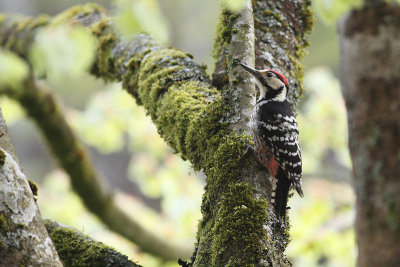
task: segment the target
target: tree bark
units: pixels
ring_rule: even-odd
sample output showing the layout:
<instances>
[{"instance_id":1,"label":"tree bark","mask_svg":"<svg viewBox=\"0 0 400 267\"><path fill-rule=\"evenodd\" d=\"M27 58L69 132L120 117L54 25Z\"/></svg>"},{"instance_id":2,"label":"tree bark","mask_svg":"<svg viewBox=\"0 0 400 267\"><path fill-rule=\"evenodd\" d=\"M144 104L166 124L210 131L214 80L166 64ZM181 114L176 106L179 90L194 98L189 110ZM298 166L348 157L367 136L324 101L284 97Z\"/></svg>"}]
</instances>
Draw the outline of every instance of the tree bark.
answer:
<instances>
[{"instance_id":1,"label":"tree bark","mask_svg":"<svg viewBox=\"0 0 400 267\"><path fill-rule=\"evenodd\" d=\"M348 113L349 139L349 145L353 166L353 178L356 197L356 227L358 250L358 266L400 266L400 137L400 29L400 6L385 4L380 1L366 1L366 5L363 9L351 12L340 25L341 71L341 80L343 93Z\"/></svg>"},{"instance_id":2,"label":"tree bark","mask_svg":"<svg viewBox=\"0 0 400 267\"><path fill-rule=\"evenodd\" d=\"M14 146L12 142L11 138L8 132L8 127L7 129L6 123L3 116L1 108L0 109L0 147L6 151L11 155L19 167L20 165L19 160L16 154L15 153Z\"/></svg>"},{"instance_id":3,"label":"tree bark","mask_svg":"<svg viewBox=\"0 0 400 267\"><path fill-rule=\"evenodd\" d=\"M0 131L2 135L0 138L0 266L62 266L57 253L42 221L40 213L29 184L25 176L22 172L16 161L16 157L11 140L7 132L7 128L0 110ZM11 157L8 151L14 155Z\"/></svg>"},{"instance_id":4,"label":"tree bark","mask_svg":"<svg viewBox=\"0 0 400 267\"><path fill-rule=\"evenodd\" d=\"M293 105L297 103L299 95L301 95L303 70L300 61L305 52L304 48L307 44L305 37L311 30L313 22L309 1L302 2L292 1L260 1L245 1L244 9L238 14L233 14L226 10L223 10L214 48L214 56L216 60L216 70L213 76L213 84L221 90L224 103L223 121L229 123L229 127L241 142L248 144L250 140L246 133L250 131L248 123L257 96L254 83L250 75L237 64L243 62L261 69L270 68L279 70L288 78L290 85L289 98ZM272 185L271 177L258 164L254 155L250 155L240 164L236 164L222 166L220 175L226 179L208 179L205 196L210 198L203 198L203 220L199 230L199 239L194 266L222 266L226 264L237 266L252 264L259 266L284 266L290 264L284 256L284 252L289 241L288 229L277 222L272 208L270 204ZM225 163L230 157L241 158L236 155L226 154ZM244 237L254 235L254 239ZM225 166L231 171L224 170ZM232 194L237 195L236 199ZM248 194L248 190L253 194Z\"/></svg>"},{"instance_id":5,"label":"tree bark","mask_svg":"<svg viewBox=\"0 0 400 267\"><path fill-rule=\"evenodd\" d=\"M176 260L180 257L189 258L192 249L188 246L173 243L145 229L137 219L128 215L119 207L114 202L112 190L105 185L102 179L93 166L87 150L79 141L66 121L61 107L51 92L44 90L43 82L36 81L32 76L23 83L23 88L3 88L0 84L0 94L5 94L19 102L24 108L28 116L33 119L41 131L50 149L56 157L59 164L69 174L72 186L87 208L96 215L112 230L127 238L147 252L167 260ZM18 23L29 25L31 32L23 38L9 38L21 34L17 29L18 22L8 24L6 20L0 27L0 32L3 32L3 46L10 47L14 51L25 57L37 30L52 23L49 18L40 18L34 19L24 19ZM105 9L89 5L77 9L84 14L81 19L86 26L96 23L105 13ZM58 23L64 18L68 22L75 15L76 9L71 9L52 20ZM21 43L25 45L24 49L17 49ZM85 14L88 9L91 13Z\"/></svg>"},{"instance_id":6,"label":"tree bark","mask_svg":"<svg viewBox=\"0 0 400 267\"><path fill-rule=\"evenodd\" d=\"M111 248L101 242L96 241L72 228L60 224L49 220L44 220L44 223L62 261L65 266L73 267L88 266L111 267L142 267L129 260L127 256L123 255Z\"/></svg>"},{"instance_id":7,"label":"tree bark","mask_svg":"<svg viewBox=\"0 0 400 267\"><path fill-rule=\"evenodd\" d=\"M198 243L190 264L194 266L284 266L290 264L283 253L289 240L286 226L281 226L270 207L271 186L267 174L257 166L254 156L242 158L250 138L246 133L249 118L255 98L255 87L247 75L237 65L242 60L249 64L255 61L258 68L272 67L279 70L287 76L290 86L290 99L294 106L301 91L302 69L300 60L304 53L305 33L310 31L312 20L309 1L248 1L240 15L231 14L224 9L214 52L217 62L217 69L213 79L214 88L203 67L192 60L192 56L182 51L171 48L166 48L146 35L140 35L130 42L122 40L115 34L110 20L104 16L102 9L92 4L74 8L61 14L52 21L33 20L9 27L0 21L0 36L14 36L5 41L0 38L0 44L25 57L34 37L35 30L48 24L65 23L85 25L98 39L99 45L95 62L91 70L93 74L106 80L122 81L125 89L146 109L165 141L185 159L190 160L195 170L203 170L208 177L202 204L203 217L198 230ZM20 28L30 28L31 33L27 35Z\"/></svg>"}]
</instances>

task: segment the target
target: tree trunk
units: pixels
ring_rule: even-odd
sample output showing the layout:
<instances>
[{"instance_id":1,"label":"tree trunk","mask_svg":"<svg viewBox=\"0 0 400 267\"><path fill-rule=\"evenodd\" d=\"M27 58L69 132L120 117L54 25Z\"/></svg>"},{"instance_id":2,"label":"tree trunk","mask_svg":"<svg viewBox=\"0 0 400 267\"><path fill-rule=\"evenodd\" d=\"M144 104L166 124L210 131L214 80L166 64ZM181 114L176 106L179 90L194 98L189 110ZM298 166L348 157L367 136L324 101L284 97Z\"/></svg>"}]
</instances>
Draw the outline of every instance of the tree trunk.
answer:
<instances>
[{"instance_id":1,"label":"tree trunk","mask_svg":"<svg viewBox=\"0 0 400 267\"><path fill-rule=\"evenodd\" d=\"M260 69L270 68L280 70L289 80L289 100L294 106L302 92L303 69L300 61L305 53L306 40L305 35L311 31L313 20L309 1L274 1L258 0L246 2L240 14L233 14L223 9L214 47L214 56L216 60L216 70L213 76L213 83L221 90L224 106L223 121L229 123L229 127L242 143L248 143L249 119L257 97L254 83L249 74L237 64L242 62ZM225 149L229 149L221 145L222 160L218 176L214 178L212 173L208 175L206 190L202 205L203 219L198 232L199 240L193 266L222 266L226 265L241 266L252 264L259 266L285 266L290 264L283 254L289 241L288 230L277 222L270 202L272 189L271 178L266 171L260 168L254 155L236 164L234 160L240 159L240 154L231 153L235 150L232 146L230 155Z\"/></svg>"},{"instance_id":2,"label":"tree trunk","mask_svg":"<svg viewBox=\"0 0 400 267\"><path fill-rule=\"evenodd\" d=\"M303 74L300 62L306 45L305 34L310 31L313 19L310 10L310 1L284 0L274 1L260 0L248 1L240 14L232 14L224 9L214 52L217 64L212 84L203 67L193 61L192 56L182 51L171 48L166 48L146 35L139 35L131 42L121 40L115 33L110 20L104 17L103 9L93 5L74 8L65 12L52 21L33 20L17 23L10 27L7 23L0 23L0 34L18 37L3 41L0 37L0 44L25 57L34 37L34 31L30 35L22 34L21 29L29 28L33 31L54 23L80 23L93 32L99 42L96 59L91 71L96 76L108 80L122 81L124 88L146 109L164 140L184 158L190 161L196 170L203 170L208 177L202 204L203 217L198 230L198 243L190 264L196 266L281 266L290 265L283 252L289 241L287 228L278 222L270 205L271 184L267 173L259 168L253 155L241 158L251 138L247 135L249 117L255 100L255 87L248 75L237 64L242 61L260 68L274 68L279 70L288 78L290 90L290 100L294 106L302 91L301 84ZM19 92L8 94L19 100L23 99ZM25 106L31 101L24 101Z\"/></svg>"},{"instance_id":3,"label":"tree trunk","mask_svg":"<svg viewBox=\"0 0 400 267\"><path fill-rule=\"evenodd\" d=\"M3 134L0 138L0 266L62 266L56 251L43 223L29 183L16 162L16 158L11 140L7 132L7 128L0 109L0 130Z\"/></svg>"},{"instance_id":4,"label":"tree trunk","mask_svg":"<svg viewBox=\"0 0 400 267\"><path fill-rule=\"evenodd\" d=\"M358 248L358 266L400 266L400 131L400 7L384 4L380 1L367 1L363 9L352 12L340 25L341 65L341 83L348 113L349 139L349 145L353 166L353 174L356 197L356 228Z\"/></svg>"}]
</instances>

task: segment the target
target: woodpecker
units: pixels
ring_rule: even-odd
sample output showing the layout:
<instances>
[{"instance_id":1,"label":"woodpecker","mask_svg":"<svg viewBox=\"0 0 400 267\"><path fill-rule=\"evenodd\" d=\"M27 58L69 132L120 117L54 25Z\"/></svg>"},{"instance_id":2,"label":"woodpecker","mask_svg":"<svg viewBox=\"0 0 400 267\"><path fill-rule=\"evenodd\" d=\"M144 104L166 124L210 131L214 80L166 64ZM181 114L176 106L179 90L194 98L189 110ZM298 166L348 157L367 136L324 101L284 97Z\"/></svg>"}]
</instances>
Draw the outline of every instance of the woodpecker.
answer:
<instances>
[{"instance_id":1,"label":"woodpecker","mask_svg":"<svg viewBox=\"0 0 400 267\"><path fill-rule=\"evenodd\" d=\"M301 151L299 145L299 133L297 123L292 109L289 103L286 99L289 87L286 78L280 73L270 69L258 70L250 67L242 63L238 63L254 77L260 92L259 97L255 105L251 116L250 125L250 130L253 140L254 145L253 150L257 159L263 167L265 167L274 178L273 190L272 195L271 202L274 206L278 218L285 218L288 194L291 185L293 186L301 197L303 197L303 192L301 187L302 167Z\"/></svg>"}]
</instances>

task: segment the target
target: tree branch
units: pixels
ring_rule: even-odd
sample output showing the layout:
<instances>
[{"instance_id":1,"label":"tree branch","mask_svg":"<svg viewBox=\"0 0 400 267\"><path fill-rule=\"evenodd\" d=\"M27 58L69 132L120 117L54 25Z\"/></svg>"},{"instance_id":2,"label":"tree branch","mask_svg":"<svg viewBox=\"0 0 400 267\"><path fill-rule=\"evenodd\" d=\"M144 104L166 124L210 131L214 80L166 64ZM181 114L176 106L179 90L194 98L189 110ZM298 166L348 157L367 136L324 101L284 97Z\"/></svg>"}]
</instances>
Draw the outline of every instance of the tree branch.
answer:
<instances>
[{"instance_id":1,"label":"tree branch","mask_svg":"<svg viewBox=\"0 0 400 267\"><path fill-rule=\"evenodd\" d=\"M185 159L190 160L196 170L202 169L207 176L207 183L202 205L203 218L199 226L198 235L198 247L195 251L192 264L196 266L217 266L229 264L241 265L252 264L259 266L281 266L289 264L282 254L288 242L286 230L279 228L275 217L268 209L269 196L271 187L264 171L258 169L255 159L241 157L251 139L244 133L254 99L254 86L239 77L241 73L237 67L238 60L253 61L253 32L250 13L253 7L257 41L255 48L257 67L264 67L267 62L269 67L277 68L289 78L291 99L294 104L301 91L302 68L299 61L304 52L305 41L303 33L311 29L312 19L309 9L309 2L289 1L260 1L247 1L245 8L239 16L224 12L219 36L216 43L217 71L213 77L213 82L218 89L212 87L203 67L193 61L190 55L179 50L164 47L146 35L139 35L132 42L123 41L115 34L110 20L102 16L98 7L91 6L87 9L77 8L66 12L55 21L79 22L92 31L99 41L96 60L92 70L93 74L104 79L122 81L125 89L134 96L137 102L143 105L154 122L163 138ZM4 34L0 22L0 36ZM29 42L25 42L25 48L29 49Z\"/></svg>"},{"instance_id":2,"label":"tree branch","mask_svg":"<svg viewBox=\"0 0 400 267\"><path fill-rule=\"evenodd\" d=\"M94 240L87 236L70 227L64 226L56 222L48 220L44 220L46 228L53 242L62 261L65 266L88 266L121 267L140 267L140 265L135 264L125 256L102 243Z\"/></svg>"},{"instance_id":3,"label":"tree branch","mask_svg":"<svg viewBox=\"0 0 400 267\"><path fill-rule=\"evenodd\" d=\"M6 123L3 116L1 108L0 109L0 147L9 153L13 158L14 159L18 166L20 166L19 160L15 153L14 147L10 136L8 132L8 127L7 129Z\"/></svg>"},{"instance_id":4,"label":"tree branch","mask_svg":"<svg viewBox=\"0 0 400 267\"><path fill-rule=\"evenodd\" d=\"M190 254L190 249L172 244L155 235L141 226L141 224L121 210L115 203L111 191L103 182L101 178L94 169L87 150L78 140L74 134L66 121L60 106L51 93L42 89L37 81L36 82L32 77L24 84L24 88L14 89L13 90L0 88L0 93L7 93L7 95L15 99L25 108L27 115L35 121L42 133L48 145L57 159L60 165L69 174L74 191L80 196L88 210L95 214L113 231L120 234L139 246L145 251L158 256L164 259L176 260L180 257L188 257Z\"/></svg>"},{"instance_id":5,"label":"tree branch","mask_svg":"<svg viewBox=\"0 0 400 267\"><path fill-rule=\"evenodd\" d=\"M57 254L57 252L43 224L40 213L27 180L20 168L10 154L0 147L0 248L0 252L1 262L3 266L21 266L19 265L41 266L45 265L52 266L62 266ZM2 127L7 127L3 124Z\"/></svg>"}]
</instances>

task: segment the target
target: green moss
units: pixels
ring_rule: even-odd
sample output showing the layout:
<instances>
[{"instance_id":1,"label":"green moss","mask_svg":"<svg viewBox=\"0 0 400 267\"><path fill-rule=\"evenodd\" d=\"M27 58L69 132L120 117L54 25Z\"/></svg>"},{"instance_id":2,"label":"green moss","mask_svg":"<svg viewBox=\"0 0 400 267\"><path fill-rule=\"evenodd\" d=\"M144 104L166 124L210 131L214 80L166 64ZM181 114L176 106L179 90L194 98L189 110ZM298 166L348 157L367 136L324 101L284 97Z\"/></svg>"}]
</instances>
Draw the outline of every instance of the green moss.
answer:
<instances>
[{"instance_id":1,"label":"green moss","mask_svg":"<svg viewBox=\"0 0 400 267\"><path fill-rule=\"evenodd\" d=\"M264 244L259 241L269 239L263 226L267 218L267 201L254 199L253 194L253 190L250 185L243 183L231 183L228 187L226 193L222 198L221 206L217 213L215 225L213 233L215 237L212 246L213 253L212 258L212 266L221 266L228 262L228 266L258 266L262 257L267 254ZM237 255L243 255L238 258ZM230 257L234 254L234 258Z\"/></svg>"},{"instance_id":2,"label":"green moss","mask_svg":"<svg viewBox=\"0 0 400 267\"><path fill-rule=\"evenodd\" d=\"M309 1L303 1L302 6L302 14L301 19L302 21L304 34L310 34L312 31L314 25L315 19L313 13L313 11L311 5L311 1L307 0Z\"/></svg>"},{"instance_id":3,"label":"green moss","mask_svg":"<svg viewBox=\"0 0 400 267\"><path fill-rule=\"evenodd\" d=\"M221 55L225 50L229 44L232 36L232 33L236 33L238 29L232 29L232 26L238 16L239 15L235 14L230 13L226 8L221 12L220 21L217 27L217 33L216 38L214 43L213 56L215 59L219 60Z\"/></svg>"},{"instance_id":4,"label":"green moss","mask_svg":"<svg viewBox=\"0 0 400 267\"><path fill-rule=\"evenodd\" d=\"M220 91L210 87L210 83L204 69L192 61L192 57L182 51L160 47L158 43L143 35L131 42L123 42L117 38L110 26L109 20L102 20L91 24L90 29L98 39L99 46L95 64L92 69L92 73L107 80L122 80L124 88L135 97L138 103L143 105L157 126L160 133L172 148L181 153L182 157L191 161L196 170L203 170L207 176L207 184L202 206L203 220L199 227L200 245L198 257L209 254L217 265L225 259L232 265L244 264L244 259L232 260L229 256L230 247L224 246L229 238L235 240L231 251L238 250L243 251L247 249L254 253L249 262L258 263L260 244L254 244L258 234L265 238L261 221L267 219L266 202L262 200L255 200L250 186L239 181L237 171L243 163L241 157L250 139L247 135L235 136L222 121L225 115L224 104ZM67 232L59 235L55 231L52 235L60 247L59 251L67 261L73 261L75 253L87 258L104 253L104 247L86 247L85 240L71 241L65 237L72 233ZM217 58L226 51L232 36L237 30L231 28L237 17L224 10L218 30L215 53ZM74 8L53 20L54 24L85 15L85 9ZM100 14L104 11L92 5L86 5ZM63 166L70 167L75 162L63 162ZM253 231L256 235L251 238L244 235ZM78 146L76 159L82 158ZM40 122L42 114L36 114L35 118ZM54 151L67 151L57 146ZM226 59L230 66L236 62ZM26 97L24 101L32 101L31 97ZM241 238L246 238L244 243L238 242ZM205 266L213 266L208 261ZM56 132L55 128L46 130ZM75 185L78 190L83 186ZM76 259L81 263L82 259Z\"/></svg>"},{"instance_id":5,"label":"green moss","mask_svg":"<svg viewBox=\"0 0 400 267\"><path fill-rule=\"evenodd\" d=\"M282 17L280 13L277 13L272 11L268 9L267 9L265 10L264 11L264 15L267 16L271 16L275 18L278 22L282 23Z\"/></svg>"},{"instance_id":6,"label":"green moss","mask_svg":"<svg viewBox=\"0 0 400 267\"><path fill-rule=\"evenodd\" d=\"M228 129L227 125L221 122L224 115L224 102L221 96L221 92L213 88L207 83L202 81L205 77L204 68L195 65L187 54L181 51L170 49L160 49L155 44L141 50L124 63L128 80L124 80L125 87L140 100L157 126L159 132L171 147L181 154L184 159L190 160L196 170L203 170L207 176L207 185L202 204L203 219L198 232L201 237L196 261L203 256L206 262L209 254L219 253L220 244L213 235L215 231L219 232L223 228L222 219L218 225L219 231L215 229L215 215L218 211L216 207L228 205L228 201L222 199L229 186L235 187L235 183L239 183L237 171L243 163L241 157L246 148L246 144L250 142L248 135L236 136ZM243 232L234 232L229 233L237 239L242 238ZM260 203L266 203L260 200L259 204L264 211L256 214L266 214L266 209ZM249 207L256 209L257 204L247 203ZM208 261L204 265L213 266ZM245 249L246 243L240 249ZM254 200L250 192L249 197ZM231 194L230 199L235 197ZM260 260L255 257L254 261ZM212 249L210 243L214 244ZM241 245L237 243L238 249Z\"/></svg>"},{"instance_id":7,"label":"green moss","mask_svg":"<svg viewBox=\"0 0 400 267\"><path fill-rule=\"evenodd\" d=\"M168 143L173 144L175 149L180 152L184 158L190 159L196 170L203 168L201 162L205 157L198 157L205 152L208 140L204 138L210 139L212 134L216 132L220 129L219 123L215 121L211 121L210 118L216 119L211 112L217 112L218 104L207 106L214 101L218 94L214 89L210 89L208 85L203 83L191 81L184 83L175 85L170 87L168 93L164 98L154 116L155 121L160 127L160 132L165 138ZM196 134L205 134L198 141L192 138L192 130L198 131ZM206 128L197 127L201 124L202 126L204 121L208 121L210 126ZM201 146L197 141L203 142ZM211 124L215 128L211 130Z\"/></svg>"},{"instance_id":8,"label":"green moss","mask_svg":"<svg viewBox=\"0 0 400 267\"><path fill-rule=\"evenodd\" d=\"M52 25L57 25L69 23L73 22L75 20L84 18L86 15L95 13L96 14L103 15L108 14L108 11L103 7L99 5L93 3L89 3L87 4L74 6L67 10L54 17L52 21Z\"/></svg>"},{"instance_id":9,"label":"green moss","mask_svg":"<svg viewBox=\"0 0 400 267\"><path fill-rule=\"evenodd\" d=\"M33 42L35 34L37 29L43 26L48 24L50 19L46 16L40 16L37 18L24 18L17 21L19 22L13 22L12 26L8 26L7 33L0 36L0 42L4 48L8 49L16 53L22 57L26 57L30 47Z\"/></svg>"},{"instance_id":10,"label":"green moss","mask_svg":"<svg viewBox=\"0 0 400 267\"><path fill-rule=\"evenodd\" d=\"M90 25L91 32L97 37L101 37L111 32L112 28L111 27L112 21L113 23L112 18L103 18L103 19L93 23L93 24Z\"/></svg>"},{"instance_id":11,"label":"green moss","mask_svg":"<svg viewBox=\"0 0 400 267\"><path fill-rule=\"evenodd\" d=\"M161 49L148 54L141 64L139 76L144 78L140 82L138 92L145 106L151 108L148 112L154 117L155 115L156 103L160 96L164 94L168 90L169 86L174 84L179 79L184 78L180 76L183 67L179 64L188 56L182 51L171 49Z\"/></svg>"},{"instance_id":12,"label":"green moss","mask_svg":"<svg viewBox=\"0 0 400 267\"><path fill-rule=\"evenodd\" d=\"M64 265L71 266L100 266L104 259L103 255L108 248L106 245L100 244L95 244L95 245L88 243L87 238L82 237L76 238L76 233L72 230L67 230L55 230L51 235L53 242L56 243L57 251L60 256L62 260Z\"/></svg>"},{"instance_id":13,"label":"green moss","mask_svg":"<svg viewBox=\"0 0 400 267\"><path fill-rule=\"evenodd\" d=\"M305 37L312 31L314 20L313 13L311 7L311 1L302 1L298 3L294 16L298 19L292 21L292 26L287 25L289 20L284 17L289 15L283 12L283 9L278 2L257 0L259 1L252 1L255 18L256 35L263 36L271 46L278 46L282 49L274 49L271 53L272 57L277 60L275 62L284 73L286 69L289 78L291 90L289 96L289 100L295 104L304 91L303 81L304 69L301 61L307 52L305 48L309 43Z\"/></svg>"},{"instance_id":14,"label":"green moss","mask_svg":"<svg viewBox=\"0 0 400 267\"><path fill-rule=\"evenodd\" d=\"M4 214L0 214L0 230L1 232L6 231L8 231L9 230L9 226L8 225L5 217Z\"/></svg>"},{"instance_id":15,"label":"green moss","mask_svg":"<svg viewBox=\"0 0 400 267\"><path fill-rule=\"evenodd\" d=\"M48 25L51 18L47 15L41 15L36 18L26 18L18 23L14 24L16 31L17 35L18 34L22 33L30 35L32 34L31 32L38 28Z\"/></svg>"},{"instance_id":16,"label":"green moss","mask_svg":"<svg viewBox=\"0 0 400 267\"><path fill-rule=\"evenodd\" d=\"M288 56L292 63L292 68L290 71L290 75L295 78L298 83L298 85L299 91L298 89L297 94L295 97L298 99L304 92L305 91L303 83L304 75L304 66L302 63L300 58L292 55L288 54ZM302 48L300 49L305 51L304 48Z\"/></svg>"},{"instance_id":17,"label":"green moss","mask_svg":"<svg viewBox=\"0 0 400 267\"><path fill-rule=\"evenodd\" d=\"M241 182L237 180L239 175L238 175L237 171L242 163L241 158L246 148L246 144L250 143L250 138L246 135L239 136L235 135L228 135L226 131L223 131L214 144L215 149L212 152L212 156L208 157L205 162L206 163L207 183L212 188L216 188L217 190L210 191L208 198L203 200L203 205L209 204L212 205L220 201L220 197L219 192L225 192L227 187L230 183Z\"/></svg>"},{"instance_id":18,"label":"green moss","mask_svg":"<svg viewBox=\"0 0 400 267\"><path fill-rule=\"evenodd\" d=\"M105 81L112 81L116 79L115 64L111 59L112 55L111 51L114 46L117 39L113 33L109 33L101 36L98 41L98 51L99 51L96 55L95 63L90 71L97 76L102 78Z\"/></svg>"},{"instance_id":19,"label":"green moss","mask_svg":"<svg viewBox=\"0 0 400 267\"><path fill-rule=\"evenodd\" d=\"M35 18L31 24L29 25L28 29L31 31L37 28L42 27L48 25L51 19L51 17L47 15L39 15L39 16Z\"/></svg>"},{"instance_id":20,"label":"green moss","mask_svg":"<svg viewBox=\"0 0 400 267\"><path fill-rule=\"evenodd\" d=\"M38 185L33 181L29 179L28 182L32 192L34 196L38 196Z\"/></svg>"},{"instance_id":21,"label":"green moss","mask_svg":"<svg viewBox=\"0 0 400 267\"><path fill-rule=\"evenodd\" d=\"M105 266L105 255L110 248L103 244L102 243L92 242L89 238L78 233L72 229L62 228L58 228L50 232L50 236L53 242L57 249L57 252L65 266Z\"/></svg>"},{"instance_id":22,"label":"green moss","mask_svg":"<svg viewBox=\"0 0 400 267\"><path fill-rule=\"evenodd\" d=\"M119 253L102 243L94 240L85 235L84 235L72 228L62 227L58 224L48 220L44 220L44 223L48 232L64 266L80 266L84 267L87 266L102 267L115 266L140 267L140 266L131 261L125 256Z\"/></svg>"},{"instance_id":23,"label":"green moss","mask_svg":"<svg viewBox=\"0 0 400 267\"><path fill-rule=\"evenodd\" d=\"M298 99L303 94L304 90L303 80L304 76L304 67L301 61L307 53L306 47L310 44L306 39L306 34L310 34L312 31L315 19L313 13L311 6L311 1L305 1L302 3L301 16L302 26L303 32L299 33L296 37L298 43L295 47L295 56L289 55L289 57L293 64L293 68L290 75L294 76L299 83L299 89L297 97Z\"/></svg>"}]
</instances>

